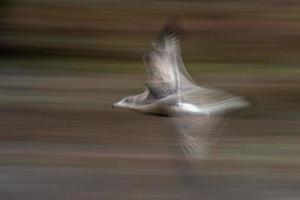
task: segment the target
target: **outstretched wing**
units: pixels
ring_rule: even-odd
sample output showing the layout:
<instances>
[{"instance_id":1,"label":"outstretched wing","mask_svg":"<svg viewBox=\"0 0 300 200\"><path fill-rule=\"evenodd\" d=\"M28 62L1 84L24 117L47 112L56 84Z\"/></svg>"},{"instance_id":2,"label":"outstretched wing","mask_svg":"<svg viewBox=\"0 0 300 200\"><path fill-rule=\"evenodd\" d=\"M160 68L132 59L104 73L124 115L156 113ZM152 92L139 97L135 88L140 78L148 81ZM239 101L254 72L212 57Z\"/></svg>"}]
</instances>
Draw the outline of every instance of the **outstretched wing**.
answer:
<instances>
[{"instance_id":1,"label":"outstretched wing","mask_svg":"<svg viewBox=\"0 0 300 200\"><path fill-rule=\"evenodd\" d=\"M181 151L186 158L193 158L200 159L204 158L208 155L210 146L214 145L222 133L222 128L226 119L223 114L246 107L249 105L247 101L240 97L237 97L223 91L214 89L197 88L186 92L177 98L177 106L190 110L190 112L182 113L176 113L172 116L176 129L177 129L178 141Z\"/></svg>"},{"instance_id":2,"label":"outstretched wing","mask_svg":"<svg viewBox=\"0 0 300 200\"><path fill-rule=\"evenodd\" d=\"M223 129L225 120L222 116L216 116L212 117L187 115L185 116L179 116L174 118L174 123L177 130L176 131L178 144L179 149L178 149L182 156L188 159L195 159L199 160L204 159L208 157L211 146L215 144L222 134Z\"/></svg>"},{"instance_id":3,"label":"outstretched wing","mask_svg":"<svg viewBox=\"0 0 300 200\"><path fill-rule=\"evenodd\" d=\"M180 43L181 35L175 25L171 23L167 23L164 27L161 32L156 39L152 44L152 48L145 53L144 57L144 61L147 69L148 77L147 85L149 89L157 99L165 97L178 91L179 90L183 90L187 88L195 86L192 79L188 73L183 63L181 55L180 47Z\"/></svg>"}]
</instances>

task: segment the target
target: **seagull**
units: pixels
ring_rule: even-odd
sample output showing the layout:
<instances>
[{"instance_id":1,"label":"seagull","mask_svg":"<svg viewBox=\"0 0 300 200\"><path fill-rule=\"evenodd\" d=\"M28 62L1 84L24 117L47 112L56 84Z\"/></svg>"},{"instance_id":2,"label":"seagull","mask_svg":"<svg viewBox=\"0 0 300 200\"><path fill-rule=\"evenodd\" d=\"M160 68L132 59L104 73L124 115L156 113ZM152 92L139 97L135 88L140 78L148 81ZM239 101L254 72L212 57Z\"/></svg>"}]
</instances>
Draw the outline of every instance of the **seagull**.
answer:
<instances>
[{"instance_id":1,"label":"seagull","mask_svg":"<svg viewBox=\"0 0 300 200\"><path fill-rule=\"evenodd\" d=\"M249 106L249 102L242 97L238 97L221 90L199 86L192 78L187 71L183 62L181 54L180 42L182 37L176 23L168 21L157 37L153 42L150 49L145 52L143 59L147 70L148 78L144 92L140 94L128 96L113 104L113 108L125 108L145 114L165 116L172 118L176 128L178 141L181 151L185 157L193 159L198 159L207 158L209 147L216 142L219 137L216 130L223 120L225 114L234 111L244 108Z\"/></svg>"}]
</instances>

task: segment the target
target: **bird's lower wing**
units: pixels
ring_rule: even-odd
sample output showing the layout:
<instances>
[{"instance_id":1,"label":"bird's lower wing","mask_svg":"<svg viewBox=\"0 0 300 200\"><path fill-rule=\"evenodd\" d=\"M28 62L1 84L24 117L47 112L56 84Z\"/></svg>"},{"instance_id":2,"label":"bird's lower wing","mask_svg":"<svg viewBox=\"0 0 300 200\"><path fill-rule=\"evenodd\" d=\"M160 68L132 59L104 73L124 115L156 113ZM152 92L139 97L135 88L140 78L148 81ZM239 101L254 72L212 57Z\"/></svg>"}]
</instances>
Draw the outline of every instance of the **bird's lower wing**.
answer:
<instances>
[{"instance_id":1,"label":"bird's lower wing","mask_svg":"<svg viewBox=\"0 0 300 200\"><path fill-rule=\"evenodd\" d=\"M214 145L222 134L224 124L225 120L222 116L206 116L186 115L181 116L173 117L173 121L176 128L176 132L178 143L178 149L182 155L186 158L191 159L203 159L207 158L211 146Z\"/></svg>"}]
</instances>

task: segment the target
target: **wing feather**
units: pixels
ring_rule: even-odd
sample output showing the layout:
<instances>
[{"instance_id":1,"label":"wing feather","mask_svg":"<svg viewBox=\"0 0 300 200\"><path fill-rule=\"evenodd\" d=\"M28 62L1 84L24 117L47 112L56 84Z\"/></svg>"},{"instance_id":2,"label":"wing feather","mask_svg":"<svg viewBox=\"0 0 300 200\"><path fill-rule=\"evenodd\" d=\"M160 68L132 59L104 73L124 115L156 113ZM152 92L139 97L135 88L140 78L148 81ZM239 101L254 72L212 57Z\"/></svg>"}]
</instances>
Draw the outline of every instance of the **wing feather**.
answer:
<instances>
[{"instance_id":1,"label":"wing feather","mask_svg":"<svg viewBox=\"0 0 300 200\"><path fill-rule=\"evenodd\" d=\"M180 47L180 43L181 35L177 29L174 24L167 23L152 45L152 48L146 52L144 56L144 60L147 70L148 75L148 79L147 86L150 87L150 91L153 91L155 97L162 98L181 90L195 86L194 82L191 77L188 73L186 69L182 60Z\"/></svg>"},{"instance_id":2,"label":"wing feather","mask_svg":"<svg viewBox=\"0 0 300 200\"><path fill-rule=\"evenodd\" d=\"M214 145L222 134L222 128L224 124L224 117L210 117L186 115L186 116L175 117L173 120L176 128L176 131L179 148L183 156L189 159L195 159L199 160L204 159L208 157L211 145Z\"/></svg>"}]
</instances>

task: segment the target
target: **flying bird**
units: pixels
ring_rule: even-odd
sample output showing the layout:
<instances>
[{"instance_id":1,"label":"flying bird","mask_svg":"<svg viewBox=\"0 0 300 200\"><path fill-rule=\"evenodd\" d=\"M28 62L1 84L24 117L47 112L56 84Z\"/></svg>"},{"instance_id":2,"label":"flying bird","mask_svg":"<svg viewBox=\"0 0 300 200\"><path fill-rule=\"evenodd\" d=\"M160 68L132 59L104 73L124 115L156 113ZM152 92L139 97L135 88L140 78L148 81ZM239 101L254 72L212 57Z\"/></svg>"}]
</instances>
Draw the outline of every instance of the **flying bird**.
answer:
<instances>
[{"instance_id":1,"label":"flying bird","mask_svg":"<svg viewBox=\"0 0 300 200\"><path fill-rule=\"evenodd\" d=\"M235 96L224 91L200 86L196 84L187 71L183 62L181 54L180 42L182 37L176 23L172 22L168 22L153 42L150 49L146 51L143 58L148 74L148 79L146 83L146 87L143 93L126 97L113 104L113 107L130 109L145 114L158 115L170 117L173 119L177 132L177 138L182 154L189 158L201 159L206 157L210 146L215 143L219 136L216 130L223 119L225 113L244 108L250 104L242 97Z\"/></svg>"}]
</instances>

